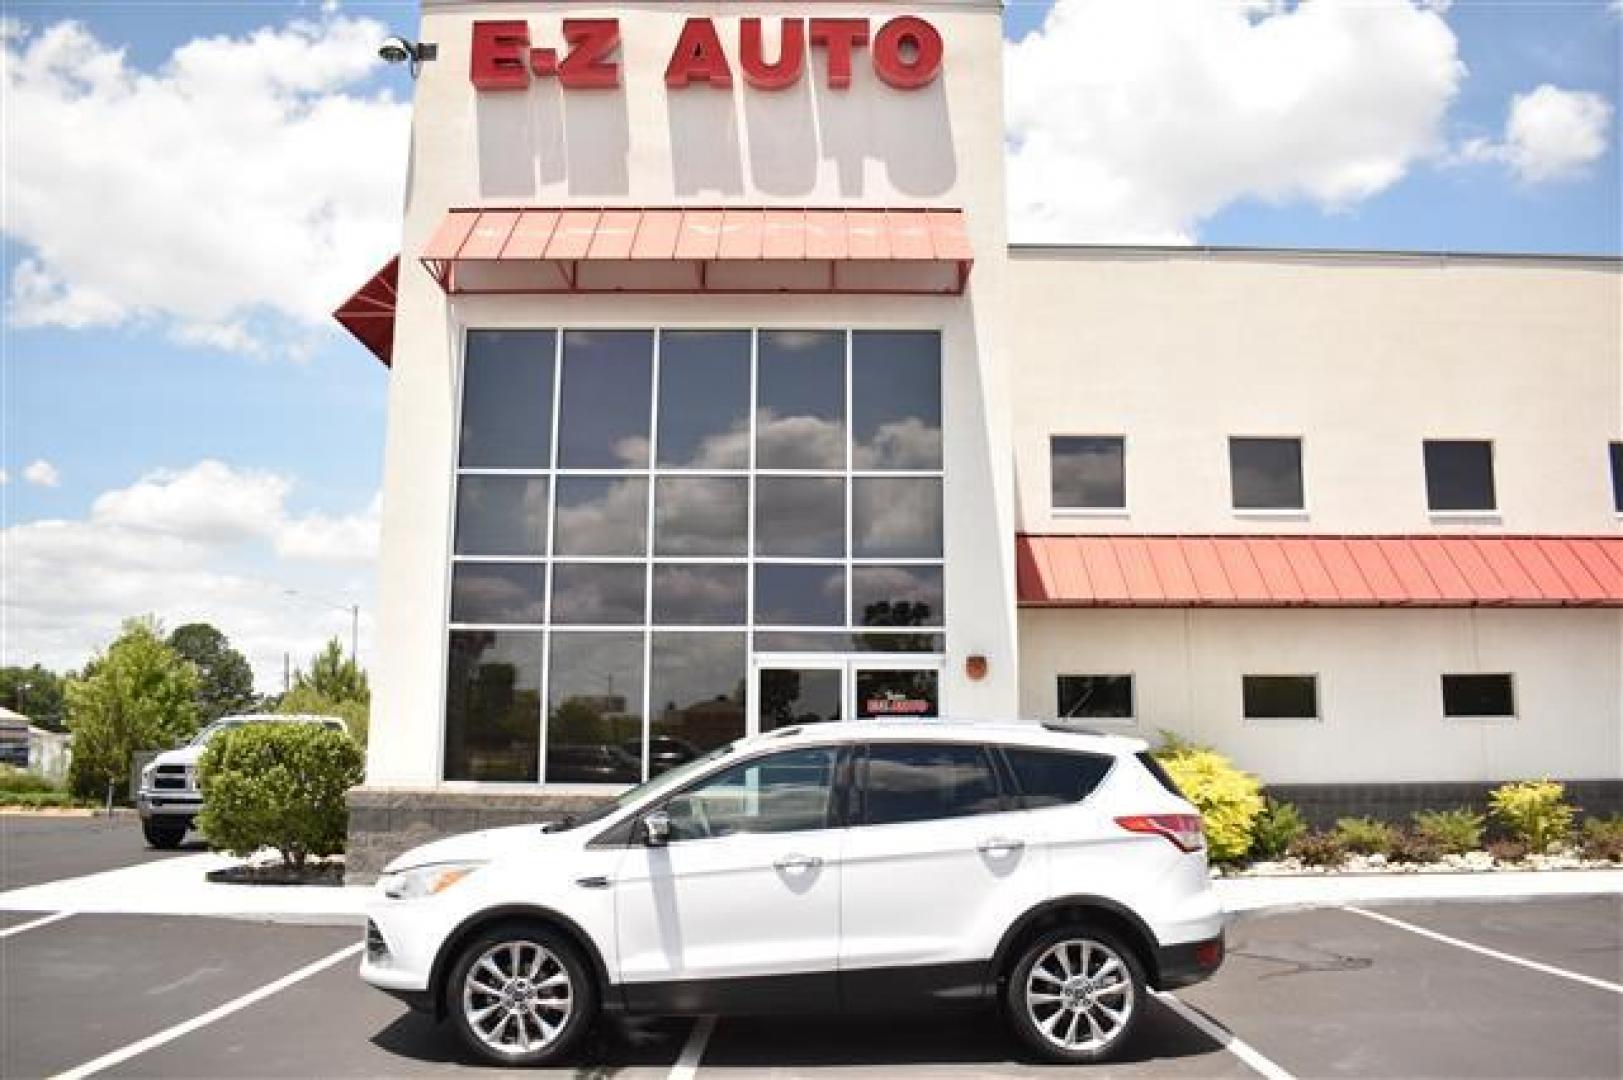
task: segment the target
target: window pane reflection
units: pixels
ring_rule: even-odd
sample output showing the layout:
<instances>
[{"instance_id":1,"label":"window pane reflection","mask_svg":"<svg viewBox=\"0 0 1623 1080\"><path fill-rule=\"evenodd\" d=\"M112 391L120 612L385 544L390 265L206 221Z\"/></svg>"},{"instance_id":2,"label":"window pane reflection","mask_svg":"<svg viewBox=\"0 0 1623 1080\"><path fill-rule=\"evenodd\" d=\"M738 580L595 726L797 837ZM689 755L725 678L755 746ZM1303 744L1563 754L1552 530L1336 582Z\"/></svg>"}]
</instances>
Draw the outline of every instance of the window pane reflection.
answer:
<instances>
[{"instance_id":1,"label":"window pane reflection","mask_svg":"<svg viewBox=\"0 0 1623 1080\"><path fill-rule=\"evenodd\" d=\"M647 480L639 477L564 476L557 480L558 492L554 541L555 554L567 556L638 556L646 553Z\"/></svg>"},{"instance_id":2,"label":"window pane reflection","mask_svg":"<svg viewBox=\"0 0 1623 1080\"><path fill-rule=\"evenodd\" d=\"M653 620L658 625L743 625L746 620L746 569L744 565L680 564L656 564L653 573Z\"/></svg>"},{"instance_id":3,"label":"window pane reflection","mask_svg":"<svg viewBox=\"0 0 1623 1080\"><path fill-rule=\"evenodd\" d=\"M936 469L942 466L940 340L935 332L854 332L852 338L852 391L853 467L860 469Z\"/></svg>"},{"instance_id":4,"label":"window pane reflection","mask_svg":"<svg viewBox=\"0 0 1623 1080\"><path fill-rule=\"evenodd\" d=\"M458 563L454 568L452 582L451 621L459 623L503 623L538 624L544 621L544 592L545 568L542 564Z\"/></svg>"},{"instance_id":5,"label":"window pane reflection","mask_svg":"<svg viewBox=\"0 0 1623 1080\"><path fill-rule=\"evenodd\" d=\"M646 573L643 564L557 563L553 567L552 623L557 624L639 624L643 622Z\"/></svg>"},{"instance_id":6,"label":"window pane reflection","mask_svg":"<svg viewBox=\"0 0 1623 1080\"><path fill-rule=\"evenodd\" d=\"M846 466L845 429L845 354L844 333L836 331L764 331L759 335L757 384L757 469L838 469Z\"/></svg>"},{"instance_id":7,"label":"window pane reflection","mask_svg":"<svg viewBox=\"0 0 1623 1080\"><path fill-rule=\"evenodd\" d=\"M1237 438L1230 438L1230 459L1233 505L1236 509L1297 510L1304 508L1301 443L1297 438Z\"/></svg>"},{"instance_id":8,"label":"window pane reflection","mask_svg":"<svg viewBox=\"0 0 1623 1080\"><path fill-rule=\"evenodd\" d=\"M549 782L633 784L641 779L642 743L642 687L644 635L639 631L602 633L554 633L551 637L547 724L546 775Z\"/></svg>"},{"instance_id":9,"label":"window pane reflection","mask_svg":"<svg viewBox=\"0 0 1623 1080\"><path fill-rule=\"evenodd\" d=\"M462 467L546 468L550 460L555 333L551 331L475 331L468 332L465 347L459 462Z\"/></svg>"},{"instance_id":10,"label":"window pane reflection","mask_svg":"<svg viewBox=\"0 0 1623 1080\"><path fill-rule=\"evenodd\" d=\"M454 780L536 781L540 722L540 682L543 636L537 632L453 631L449 634L447 692L445 722L445 779Z\"/></svg>"},{"instance_id":11,"label":"window pane reflection","mask_svg":"<svg viewBox=\"0 0 1623 1080\"><path fill-rule=\"evenodd\" d=\"M747 468L749 449L750 336L747 331L666 331L660 337L659 414L657 462L661 467Z\"/></svg>"},{"instance_id":12,"label":"window pane reflection","mask_svg":"<svg viewBox=\"0 0 1623 1080\"><path fill-rule=\"evenodd\" d=\"M744 735L747 665L744 633L687 633L657 632L652 635L650 773L654 775Z\"/></svg>"},{"instance_id":13,"label":"window pane reflection","mask_svg":"<svg viewBox=\"0 0 1623 1080\"><path fill-rule=\"evenodd\" d=\"M760 727L763 732L794 725L839 721L841 717L842 672L834 669L818 669L762 668L759 680L761 698Z\"/></svg>"},{"instance_id":14,"label":"window pane reflection","mask_svg":"<svg viewBox=\"0 0 1623 1080\"><path fill-rule=\"evenodd\" d=\"M463 555L539 556L545 554L549 483L545 477L465 475L458 479L455 536L455 553Z\"/></svg>"},{"instance_id":15,"label":"window pane reflection","mask_svg":"<svg viewBox=\"0 0 1623 1080\"><path fill-rule=\"evenodd\" d=\"M1121 509L1125 507L1124 438L1114 436L1100 437L1056 436L1051 439L1051 504L1057 508Z\"/></svg>"},{"instance_id":16,"label":"window pane reflection","mask_svg":"<svg viewBox=\"0 0 1623 1080\"><path fill-rule=\"evenodd\" d=\"M858 478L853 480L852 513L853 555L857 557L938 558L943 554L943 531L942 482L938 479L898 479Z\"/></svg>"},{"instance_id":17,"label":"window pane reflection","mask_svg":"<svg viewBox=\"0 0 1623 1080\"><path fill-rule=\"evenodd\" d=\"M655 554L683 556L743 556L747 550L748 504L748 481L743 478L662 477L656 483L655 518Z\"/></svg>"},{"instance_id":18,"label":"window pane reflection","mask_svg":"<svg viewBox=\"0 0 1623 1080\"><path fill-rule=\"evenodd\" d=\"M843 557L845 553L845 480L838 478L789 477L759 477L756 486L756 551L758 555L793 557Z\"/></svg>"},{"instance_id":19,"label":"window pane reflection","mask_svg":"<svg viewBox=\"0 0 1623 1080\"><path fill-rule=\"evenodd\" d=\"M592 331L567 331L564 336L559 425L559 466L565 468L643 468L648 464L653 335L651 331Z\"/></svg>"},{"instance_id":20,"label":"window pane reflection","mask_svg":"<svg viewBox=\"0 0 1623 1080\"><path fill-rule=\"evenodd\" d=\"M852 570L852 604L853 622L859 625L880 627L943 626L943 574L940 566L860 566Z\"/></svg>"},{"instance_id":21,"label":"window pane reflection","mask_svg":"<svg viewBox=\"0 0 1623 1080\"><path fill-rule=\"evenodd\" d=\"M844 568L839 566L759 564L755 568L755 623L763 625L813 625L844 626Z\"/></svg>"}]
</instances>

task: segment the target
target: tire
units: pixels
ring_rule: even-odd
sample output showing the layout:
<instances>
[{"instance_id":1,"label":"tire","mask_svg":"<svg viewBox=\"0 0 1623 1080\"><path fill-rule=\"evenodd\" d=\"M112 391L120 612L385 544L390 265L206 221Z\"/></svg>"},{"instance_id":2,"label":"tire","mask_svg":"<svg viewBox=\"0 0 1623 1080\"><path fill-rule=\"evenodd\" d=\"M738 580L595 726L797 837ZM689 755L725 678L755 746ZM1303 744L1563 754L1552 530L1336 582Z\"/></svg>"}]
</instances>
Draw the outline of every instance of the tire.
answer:
<instances>
[{"instance_id":1,"label":"tire","mask_svg":"<svg viewBox=\"0 0 1623 1080\"><path fill-rule=\"evenodd\" d=\"M464 945L452 967L443 991L445 1009L465 1046L484 1061L509 1067L551 1064L566 1055L591 1026L598 1009L598 990L589 968L567 937L535 923L504 923L483 929Z\"/></svg>"},{"instance_id":2,"label":"tire","mask_svg":"<svg viewBox=\"0 0 1623 1080\"><path fill-rule=\"evenodd\" d=\"M1112 1060L1132 1036L1148 1000L1142 964L1136 953L1114 934L1087 924L1071 924L1041 935L1025 946L1007 981L1003 994L1006 1017L1023 1044L1046 1061L1067 1064L1088 1064Z\"/></svg>"},{"instance_id":3,"label":"tire","mask_svg":"<svg viewBox=\"0 0 1623 1080\"><path fill-rule=\"evenodd\" d=\"M187 832L186 826L149 820L142 823L143 834L149 845L156 849L169 850L177 849L183 841Z\"/></svg>"}]
</instances>

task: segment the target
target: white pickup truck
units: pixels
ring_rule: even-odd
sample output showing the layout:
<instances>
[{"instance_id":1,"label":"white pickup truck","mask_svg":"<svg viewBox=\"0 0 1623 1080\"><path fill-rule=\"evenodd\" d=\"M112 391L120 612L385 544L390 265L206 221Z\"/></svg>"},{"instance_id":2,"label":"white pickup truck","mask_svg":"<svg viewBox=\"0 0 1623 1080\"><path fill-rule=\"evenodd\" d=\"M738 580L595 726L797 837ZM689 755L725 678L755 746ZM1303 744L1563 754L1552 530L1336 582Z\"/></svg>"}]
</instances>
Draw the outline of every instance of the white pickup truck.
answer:
<instances>
[{"instance_id":1,"label":"white pickup truck","mask_svg":"<svg viewBox=\"0 0 1623 1080\"><path fill-rule=\"evenodd\" d=\"M180 845L203 805L197 770L198 761L210 740L223 731L250 724L267 723L292 723L315 724L341 731L348 731L340 717L303 714L249 714L222 717L201 730L188 742L174 749L160 753L141 770L137 804L145 838L154 848L173 849Z\"/></svg>"}]
</instances>

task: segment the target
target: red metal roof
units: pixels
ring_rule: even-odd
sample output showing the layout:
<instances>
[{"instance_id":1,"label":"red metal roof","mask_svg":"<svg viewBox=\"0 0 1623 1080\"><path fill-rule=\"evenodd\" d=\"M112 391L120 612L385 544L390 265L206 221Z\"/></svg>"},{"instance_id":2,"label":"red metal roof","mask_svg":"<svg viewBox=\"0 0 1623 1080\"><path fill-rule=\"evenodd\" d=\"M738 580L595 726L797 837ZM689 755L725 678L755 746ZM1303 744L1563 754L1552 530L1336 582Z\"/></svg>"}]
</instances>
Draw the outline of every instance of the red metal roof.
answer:
<instances>
[{"instance_id":1,"label":"red metal roof","mask_svg":"<svg viewBox=\"0 0 1623 1080\"><path fill-rule=\"evenodd\" d=\"M728 208L463 208L450 210L422 252L421 262L448 293L665 292L958 294L964 290L973 258L961 209Z\"/></svg>"},{"instance_id":2,"label":"red metal roof","mask_svg":"<svg viewBox=\"0 0 1623 1080\"><path fill-rule=\"evenodd\" d=\"M399 259L396 255L333 313L335 318L341 324L387 366L392 366L392 351Z\"/></svg>"},{"instance_id":3,"label":"red metal roof","mask_svg":"<svg viewBox=\"0 0 1623 1080\"><path fill-rule=\"evenodd\" d=\"M1310 607L1623 606L1623 537L1431 535L1427 536L1262 536L1022 535L1017 538L1018 595L1021 606L1090 607Z\"/></svg>"}]
</instances>

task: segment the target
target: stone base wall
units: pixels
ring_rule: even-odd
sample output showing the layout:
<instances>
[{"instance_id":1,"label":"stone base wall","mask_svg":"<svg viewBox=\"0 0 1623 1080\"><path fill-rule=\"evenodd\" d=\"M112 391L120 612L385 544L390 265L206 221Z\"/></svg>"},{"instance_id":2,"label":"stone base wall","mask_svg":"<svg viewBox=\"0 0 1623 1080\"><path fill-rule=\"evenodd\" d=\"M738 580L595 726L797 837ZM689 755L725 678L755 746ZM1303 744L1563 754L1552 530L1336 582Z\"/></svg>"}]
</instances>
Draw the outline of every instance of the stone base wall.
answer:
<instances>
[{"instance_id":1,"label":"stone base wall","mask_svg":"<svg viewBox=\"0 0 1623 1080\"><path fill-rule=\"evenodd\" d=\"M454 834L514 825L536 824L589 810L607 800L601 797L547 793L497 793L419 789L374 789L362 787L351 790L347 797L349 815L346 860L346 884L371 884L389 861L410 848Z\"/></svg>"},{"instance_id":2,"label":"stone base wall","mask_svg":"<svg viewBox=\"0 0 1623 1080\"><path fill-rule=\"evenodd\" d=\"M607 800L601 797L547 793L491 793L466 791L378 789L360 787L348 794L349 818L346 881L351 884L369 884L392 858L408 849L453 834L491 828L541 822L591 809ZM1271 797L1296 804L1314 828L1330 829L1338 818L1366 816L1406 825L1415 811L1468 806L1485 813L1488 793L1499 784L1489 782L1398 783L1271 785L1265 789ZM1566 781L1568 800L1588 815L1601 816L1623 812L1623 781L1619 780Z\"/></svg>"},{"instance_id":3,"label":"stone base wall","mask_svg":"<svg viewBox=\"0 0 1623 1080\"><path fill-rule=\"evenodd\" d=\"M1467 807L1486 814L1489 794L1501 782L1412 782L1396 783L1266 785L1265 792L1270 797L1295 804L1313 828L1330 829L1342 817L1369 817L1395 824L1410 824L1413 812ZM1580 808L1584 816L1605 816L1623 811L1623 780L1564 780L1567 802Z\"/></svg>"}]
</instances>

